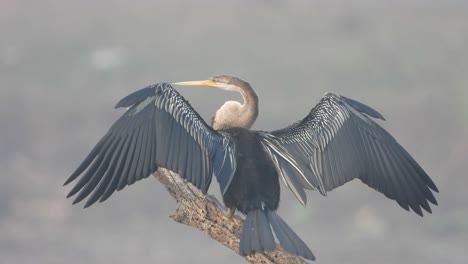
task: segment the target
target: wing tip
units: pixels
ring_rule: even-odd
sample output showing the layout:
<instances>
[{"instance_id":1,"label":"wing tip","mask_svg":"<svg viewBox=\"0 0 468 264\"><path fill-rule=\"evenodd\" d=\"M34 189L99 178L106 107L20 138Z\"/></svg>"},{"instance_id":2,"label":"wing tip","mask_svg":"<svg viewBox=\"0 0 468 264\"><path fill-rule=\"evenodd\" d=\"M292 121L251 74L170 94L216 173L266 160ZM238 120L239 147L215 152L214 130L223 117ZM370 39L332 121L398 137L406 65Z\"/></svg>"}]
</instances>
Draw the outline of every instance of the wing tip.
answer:
<instances>
[{"instance_id":1,"label":"wing tip","mask_svg":"<svg viewBox=\"0 0 468 264\"><path fill-rule=\"evenodd\" d=\"M374 118L379 119L386 121L385 117L376 110L369 106L365 104L350 98L346 97L342 95L338 95L330 92L326 92L328 93L325 93L324 97L332 97L345 102L358 111L367 115Z\"/></svg>"},{"instance_id":2,"label":"wing tip","mask_svg":"<svg viewBox=\"0 0 468 264\"><path fill-rule=\"evenodd\" d=\"M439 189L438 188L432 180L432 179L429 178L429 176L428 176L429 180L430 180L427 185L431 190L437 193L439 193Z\"/></svg>"},{"instance_id":3,"label":"wing tip","mask_svg":"<svg viewBox=\"0 0 468 264\"><path fill-rule=\"evenodd\" d=\"M407 211L410 212L410 209L419 216L422 217L424 217L424 213L432 214L433 212L431 206L426 202L429 200L425 200L425 204L423 203L418 203L417 205L409 206L409 208L401 207L403 208ZM437 205L436 203L435 205Z\"/></svg>"},{"instance_id":4,"label":"wing tip","mask_svg":"<svg viewBox=\"0 0 468 264\"><path fill-rule=\"evenodd\" d=\"M62 186L66 186L67 185L73 181L81 174L82 170L78 170L81 168L78 168L74 173L69 176Z\"/></svg>"},{"instance_id":5,"label":"wing tip","mask_svg":"<svg viewBox=\"0 0 468 264\"><path fill-rule=\"evenodd\" d=\"M94 200L89 199L88 200L85 204L83 208L87 208L94 204L96 201L97 200L92 201Z\"/></svg>"},{"instance_id":6,"label":"wing tip","mask_svg":"<svg viewBox=\"0 0 468 264\"><path fill-rule=\"evenodd\" d=\"M114 107L114 109L120 108L123 107L129 107L138 103L142 101L151 96L155 95L157 86L159 85L159 83L157 84L153 84L129 94L120 100Z\"/></svg>"},{"instance_id":7,"label":"wing tip","mask_svg":"<svg viewBox=\"0 0 468 264\"><path fill-rule=\"evenodd\" d=\"M74 195L72 192L69 192L66 197L67 199Z\"/></svg>"},{"instance_id":8,"label":"wing tip","mask_svg":"<svg viewBox=\"0 0 468 264\"><path fill-rule=\"evenodd\" d=\"M78 186L79 183L73 187L69 192L66 197L67 198L71 197L72 196L73 196L80 191L82 187Z\"/></svg>"},{"instance_id":9,"label":"wing tip","mask_svg":"<svg viewBox=\"0 0 468 264\"><path fill-rule=\"evenodd\" d=\"M426 207L421 207L425 210L423 211L422 212L421 208L419 212L415 211L416 214L421 217L424 217L424 213L432 214L432 209L430 207L424 208Z\"/></svg>"},{"instance_id":10,"label":"wing tip","mask_svg":"<svg viewBox=\"0 0 468 264\"><path fill-rule=\"evenodd\" d=\"M77 199L79 198L75 199L72 203L72 205L74 205L80 202L81 200L82 199ZM67 196L67 198L68 198L68 197Z\"/></svg>"},{"instance_id":11,"label":"wing tip","mask_svg":"<svg viewBox=\"0 0 468 264\"><path fill-rule=\"evenodd\" d=\"M69 184L69 183L73 181L73 180L70 176L63 184L62 186L65 186Z\"/></svg>"}]
</instances>

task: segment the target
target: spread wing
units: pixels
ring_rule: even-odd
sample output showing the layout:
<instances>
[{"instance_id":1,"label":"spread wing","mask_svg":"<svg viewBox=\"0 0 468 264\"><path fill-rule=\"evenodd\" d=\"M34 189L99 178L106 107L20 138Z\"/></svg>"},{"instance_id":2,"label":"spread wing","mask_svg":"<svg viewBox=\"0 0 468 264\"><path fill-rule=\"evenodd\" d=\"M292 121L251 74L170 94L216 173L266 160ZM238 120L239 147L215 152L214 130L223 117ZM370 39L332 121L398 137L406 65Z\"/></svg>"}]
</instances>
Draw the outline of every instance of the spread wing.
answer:
<instances>
[{"instance_id":1,"label":"spread wing","mask_svg":"<svg viewBox=\"0 0 468 264\"><path fill-rule=\"evenodd\" d=\"M304 205L306 201L304 189L317 188L323 195L347 182L356 178L395 201L402 207L407 210L411 209L418 214L422 215L421 207L431 213L429 203L438 204L431 190L437 192L437 187L426 173L399 143L385 130L370 118L376 118L384 120L383 116L373 109L361 103L343 96L327 93L304 119L286 128L262 134L264 147L273 159L282 178Z\"/></svg>"},{"instance_id":2,"label":"spread wing","mask_svg":"<svg viewBox=\"0 0 468 264\"><path fill-rule=\"evenodd\" d=\"M229 137L221 134L209 127L176 90L166 83L160 83L147 87L129 95L120 101L115 107L130 107L121 118L116 121L109 130L91 151L81 164L65 183L65 185L79 177L78 181L71 190L67 197L78 194L74 201L76 203L89 196L85 208L99 200L104 201L115 191L149 176L160 166L170 169L192 183L204 192L208 190L212 177L212 173L216 175L221 186L228 184L235 170L234 148Z\"/></svg>"}]
</instances>

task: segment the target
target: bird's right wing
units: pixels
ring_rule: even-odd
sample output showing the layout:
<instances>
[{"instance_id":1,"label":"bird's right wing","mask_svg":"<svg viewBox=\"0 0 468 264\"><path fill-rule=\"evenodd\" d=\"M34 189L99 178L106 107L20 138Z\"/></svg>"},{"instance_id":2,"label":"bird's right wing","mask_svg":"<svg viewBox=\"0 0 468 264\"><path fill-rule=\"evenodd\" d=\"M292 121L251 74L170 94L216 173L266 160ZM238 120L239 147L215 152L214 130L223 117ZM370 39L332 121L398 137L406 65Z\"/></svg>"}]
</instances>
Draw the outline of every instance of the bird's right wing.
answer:
<instances>
[{"instance_id":1,"label":"bird's right wing","mask_svg":"<svg viewBox=\"0 0 468 264\"><path fill-rule=\"evenodd\" d=\"M436 186L425 172L400 144L386 131L369 117L384 119L377 111L361 103L343 96L327 93L304 119L286 128L263 134L264 147L272 158L283 180L304 205L306 201L306 196L303 189L316 187L324 196L329 191L334 189L353 179L359 179L366 184L394 200L406 210L410 208L418 214L422 215L421 207L427 211L432 212L428 203L438 204L431 191L438 191Z\"/></svg>"},{"instance_id":2,"label":"bird's right wing","mask_svg":"<svg viewBox=\"0 0 468 264\"><path fill-rule=\"evenodd\" d=\"M75 204L90 195L85 207L89 206L98 200L104 201L116 190L120 190L126 186L147 177L160 166L167 168L177 173L182 177L192 183L204 192L208 190L213 174L217 176L222 189L227 187L236 168L233 144L228 136L219 133L207 125L203 120L174 88L166 83L159 83L145 88L131 94L121 100L115 107L129 107L122 117L115 122L107 133L96 145L81 164L65 183L69 183L81 175L79 180L69 193L68 197L80 192L74 201Z\"/></svg>"}]
</instances>

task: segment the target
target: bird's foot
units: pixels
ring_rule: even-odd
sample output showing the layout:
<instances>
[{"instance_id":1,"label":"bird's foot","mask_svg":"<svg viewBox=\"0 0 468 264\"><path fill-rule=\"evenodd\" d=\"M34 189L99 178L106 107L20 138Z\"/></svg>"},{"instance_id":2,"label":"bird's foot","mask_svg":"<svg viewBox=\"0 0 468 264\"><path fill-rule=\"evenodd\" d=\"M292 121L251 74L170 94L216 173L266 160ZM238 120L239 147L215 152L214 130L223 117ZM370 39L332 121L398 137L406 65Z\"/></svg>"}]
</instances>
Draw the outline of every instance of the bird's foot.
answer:
<instances>
[{"instance_id":1,"label":"bird's foot","mask_svg":"<svg viewBox=\"0 0 468 264\"><path fill-rule=\"evenodd\" d=\"M214 196L210 194L209 194L206 195L207 199L208 200L215 204L222 212L225 217L231 219L233 216L235 212L235 208L227 208L219 202L219 200Z\"/></svg>"}]
</instances>

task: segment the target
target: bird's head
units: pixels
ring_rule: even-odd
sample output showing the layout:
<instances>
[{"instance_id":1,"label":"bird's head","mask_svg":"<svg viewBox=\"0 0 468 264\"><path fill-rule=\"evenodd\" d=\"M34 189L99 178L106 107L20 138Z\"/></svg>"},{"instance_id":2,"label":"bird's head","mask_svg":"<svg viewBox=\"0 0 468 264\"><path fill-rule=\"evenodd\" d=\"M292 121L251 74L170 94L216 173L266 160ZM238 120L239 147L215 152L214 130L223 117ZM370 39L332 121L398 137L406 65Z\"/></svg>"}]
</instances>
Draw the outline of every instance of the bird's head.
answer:
<instances>
[{"instance_id":1,"label":"bird's head","mask_svg":"<svg viewBox=\"0 0 468 264\"><path fill-rule=\"evenodd\" d=\"M211 87L229 91L235 91L239 92L246 86L250 87L249 83L239 78L233 76L225 75L215 76L210 78L206 80L198 81L193 81L179 82L173 83L174 85L195 86L200 86Z\"/></svg>"}]
</instances>

